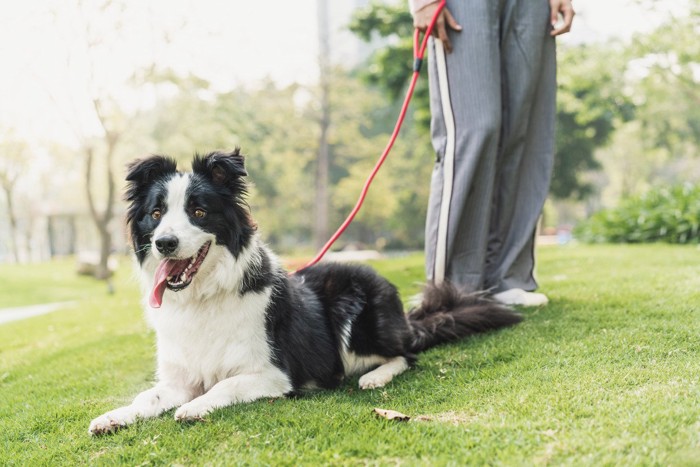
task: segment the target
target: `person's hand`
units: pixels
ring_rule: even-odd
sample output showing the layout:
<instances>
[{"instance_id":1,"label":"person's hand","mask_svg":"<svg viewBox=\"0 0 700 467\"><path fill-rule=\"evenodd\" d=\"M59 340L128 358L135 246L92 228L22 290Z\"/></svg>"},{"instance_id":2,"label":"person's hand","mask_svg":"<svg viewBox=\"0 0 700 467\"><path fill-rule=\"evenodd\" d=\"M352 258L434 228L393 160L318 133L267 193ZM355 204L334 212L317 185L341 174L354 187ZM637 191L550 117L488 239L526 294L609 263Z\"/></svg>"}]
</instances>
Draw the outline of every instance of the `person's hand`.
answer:
<instances>
[{"instance_id":1,"label":"person's hand","mask_svg":"<svg viewBox=\"0 0 700 467\"><path fill-rule=\"evenodd\" d=\"M566 33L570 31L575 12L572 6L571 0L550 0L550 5L551 23L553 28L549 35L556 36ZM563 17L563 22L558 28L557 25L559 18L559 14L561 13Z\"/></svg>"},{"instance_id":2,"label":"person's hand","mask_svg":"<svg viewBox=\"0 0 700 467\"><path fill-rule=\"evenodd\" d=\"M453 30L457 31L461 31L462 27L458 24L447 8L443 8L438 17L432 32L433 35L441 40L447 52L452 52L452 46L448 34L448 27ZM414 13L414 27L422 32L426 31L438 6L438 2L429 4Z\"/></svg>"}]
</instances>

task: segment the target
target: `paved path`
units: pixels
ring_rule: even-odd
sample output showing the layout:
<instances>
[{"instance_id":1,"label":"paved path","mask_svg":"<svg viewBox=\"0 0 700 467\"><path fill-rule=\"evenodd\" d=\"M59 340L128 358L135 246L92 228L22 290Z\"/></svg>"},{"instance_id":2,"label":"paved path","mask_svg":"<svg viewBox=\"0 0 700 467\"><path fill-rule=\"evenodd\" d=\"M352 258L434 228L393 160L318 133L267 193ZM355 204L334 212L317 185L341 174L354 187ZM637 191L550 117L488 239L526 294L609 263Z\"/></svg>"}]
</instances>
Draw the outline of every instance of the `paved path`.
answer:
<instances>
[{"instance_id":1,"label":"paved path","mask_svg":"<svg viewBox=\"0 0 700 467\"><path fill-rule=\"evenodd\" d=\"M62 302L45 304L19 307L9 308L0 308L0 325L10 322L50 313L57 310L73 304L76 302L68 301L70 302Z\"/></svg>"}]
</instances>

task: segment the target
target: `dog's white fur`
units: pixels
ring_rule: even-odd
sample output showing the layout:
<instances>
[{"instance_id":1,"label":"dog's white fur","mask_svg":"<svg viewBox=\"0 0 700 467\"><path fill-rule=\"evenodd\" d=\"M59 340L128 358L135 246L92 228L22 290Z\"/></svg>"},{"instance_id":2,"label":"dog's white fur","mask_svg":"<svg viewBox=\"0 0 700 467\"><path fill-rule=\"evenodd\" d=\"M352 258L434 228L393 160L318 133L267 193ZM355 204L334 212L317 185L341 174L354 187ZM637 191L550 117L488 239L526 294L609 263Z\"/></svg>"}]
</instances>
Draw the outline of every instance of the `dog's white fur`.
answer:
<instances>
[{"instance_id":1,"label":"dog's white fur","mask_svg":"<svg viewBox=\"0 0 700 467\"><path fill-rule=\"evenodd\" d=\"M153 239L158 238L168 234L176 233L179 240L179 245L175 255L181 258L189 258L196 254L200 247L207 241L215 241L215 236L196 227L189 220L183 203L186 198L186 193L191 176L190 174L182 174L175 177L168 182L168 192L167 205L169 208L162 218L160 223L153 234ZM152 249L158 260L162 258L157 249Z\"/></svg>"},{"instance_id":2,"label":"dog's white fur","mask_svg":"<svg viewBox=\"0 0 700 467\"><path fill-rule=\"evenodd\" d=\"M172 179L169 183L168 211L164 215L153 238L175 231L182 241L177 253L182 259L194 255L203 244L212 240L210 250L198 273L208 280L196 280L187 288L176 293L165 294L161 308L156 309L149 307L147 298L153 286L155 270L160 256L152 245L155 256L150 255L141 267L140 280L148 322L156 332L157 344L157 385L137 396L131 404L108 412L93 420L88 428L91 434L106 432L132 423L135 419L153 417L176 406L175 418L179 420L199 419L216 408L266 397L279 397L291 391L290 378L271 363L269 343L265 334L265 310L271 291L269 287L261 293L248 293L241 295L233 286L240 283L246 268L256 267L260 262L259 253L263 247L257 236L236 260L225 247L215 244L213 236L193 226L184 215L185 190L188 182L186 174ZM235 316L221 310L236 310Z\"/></svg>"}]
</instances>

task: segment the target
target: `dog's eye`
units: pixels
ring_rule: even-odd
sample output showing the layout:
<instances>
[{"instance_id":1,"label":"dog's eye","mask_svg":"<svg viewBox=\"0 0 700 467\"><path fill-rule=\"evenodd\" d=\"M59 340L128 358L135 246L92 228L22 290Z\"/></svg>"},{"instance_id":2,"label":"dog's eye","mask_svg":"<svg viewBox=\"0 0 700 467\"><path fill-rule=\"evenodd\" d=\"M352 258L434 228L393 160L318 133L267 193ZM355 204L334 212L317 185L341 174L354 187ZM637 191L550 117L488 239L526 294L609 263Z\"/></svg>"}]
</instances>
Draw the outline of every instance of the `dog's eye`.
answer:
<instances>
[{"instance_id":1,"label":"dog's eye","mask_svg":"<svg viewBox=\"0 0 700 467\"><path fill-rule=\"evenodd\" d=\"M194 210L194 217L199 218L203 218L206 216L206 212L202 209L197 208L197 209Z\"/></svg>"},{"instance_id":2,"label":"dog's eye","mask_svg":"<svg viewBox=\"0 0 700 467\"><path fill-rule=\"evenodd\" d=\"M156 220L160 219L161 216L161 212L158 208L151 213L152 218L155 220Z\"/></svg>"}]
</instances>

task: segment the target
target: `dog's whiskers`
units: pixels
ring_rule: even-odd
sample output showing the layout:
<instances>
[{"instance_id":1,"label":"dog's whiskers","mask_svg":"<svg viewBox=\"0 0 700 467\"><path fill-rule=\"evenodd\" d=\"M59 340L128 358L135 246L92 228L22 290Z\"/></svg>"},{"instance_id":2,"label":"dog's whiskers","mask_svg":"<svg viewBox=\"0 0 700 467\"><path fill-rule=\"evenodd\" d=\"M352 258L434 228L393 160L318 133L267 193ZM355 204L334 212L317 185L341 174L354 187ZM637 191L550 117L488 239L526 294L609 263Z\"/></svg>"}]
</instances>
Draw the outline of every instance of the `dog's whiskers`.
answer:
<instances>
[{"instance_id":1,"label":"dog's whiskers","mask_svg":"<svg viewBox=\"0 0 700 467\"><path fill-rule=\"evenodd\" d=\"M136 250L135 249L135 253L148 253L151 249L151 245L152 244L149 243L145 244L140 248Z\"/></svg>"}]
</instances>

